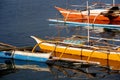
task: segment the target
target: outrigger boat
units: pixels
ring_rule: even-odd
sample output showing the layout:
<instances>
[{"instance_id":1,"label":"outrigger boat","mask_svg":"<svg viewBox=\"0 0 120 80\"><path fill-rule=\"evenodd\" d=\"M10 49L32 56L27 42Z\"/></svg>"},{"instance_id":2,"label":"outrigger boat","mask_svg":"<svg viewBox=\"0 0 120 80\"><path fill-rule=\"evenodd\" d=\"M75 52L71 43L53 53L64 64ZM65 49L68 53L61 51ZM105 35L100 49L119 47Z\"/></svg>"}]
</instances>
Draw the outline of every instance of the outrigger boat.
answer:
<instances>
[{"instance_id":1,"label":"outrigger boat","mask_svg":"<svg viewBox=\"0 0 120 80\"><path fill-rule=\"evenodd\" d=\"M64 23L69 22L67 21L72 22L87 23L88 21L88 15L89 17L89 23L94 25L91 26L103 25L101 26L106 25L111 25L120 26L120 14L119 5L114 5L116 4L110 5L109 6L104 4L104 5L100 4L101 6L102 5L101 7L99 6L100 7L98 9L97 4L100 5L98 4L98 3L96 3L94 4L85 8L88 8L85 10L78 10L70 9L66 9L59 7L55 6L56 9L62 14Z\"/></svg>"},{"instance_id":2,"label":"outrigger boat","mask_svg":"<svg viewBox=\"0 0 120 80\"><path fill-rule=\"evenodd\" d=\"M47 53L38 51L36 53L35 49L30 51L31 50L29 50L22 48L18 48L13 46L7 45L8 46L4 45L4 47L2 46L3 47L0 46L1 47L0 50L1 50L0 53L0 57L5 58L17 59L22 60L36 61L42 62L46 62L50 57L52 53L52 52Z\"/></svg>"},{"instance_id":3,"label":"outrigger boat","mask_svg":"<svg viewBox=\"0 0 120 80\"><path fill-rule=\"evenodd\" d=\"M87 42L86 37L84 37L74 35L73 37L65 39L66 40L59 41L55 41L43 40L37 37L33 36L31 36L32 38L36 40L37 44L38 46L39 44L40 49L46 52L49 52L54 51L54 54L51 55L54 57L56 57L61 60L61 59L66 60L70 60L74 61L85 60L89 63L89 61L98 62L104 66L108 65L109 62L113 67L115 64L118 69L120 66L118 63L116 65L116 61L117 62L120 62L120 47L118 45L120 44L116 45L109 44L106 42L111 40L113 41L114 39L99 38L91 37L90 38L94 40L89 42ZM101 44L103 43L99 41L103 41L104 44ZM116 40L116 41L120 41L120 40Z\"/></svg>"},{"instance_id":4,"label":"outrigger boat","mask_svg":"<svg viewBox=\"0 0 120 80\"><path fill-rule=\"evenodd\" d=\"M106 46L101 44L101 41L98 46L97 44L96 46L97 40L96 42L92 41L89 46L89 44L88 44L86 39L81 38L80 36L73 36L73 37L65 40L56 42L54 41L44 41L34 36L30 36L33 38L37 41L37 43L42 50L49 52L49 51L53 51L65 54L77 55L80 56L80 55L85 56L90 56L90 55L95 58L106 59L107 59L107 55L109 55L109 60L111 60L120 61L120 47L118 46L113 46L112 44L108 44L105 42L104 44L108 45ZM102 39L101 37L100 41ZM74 39L72 38L74 37ZM119 39L118 41L120 41ZM61 56L62 58L62 55Z\"/></svg>"}]
</instances>

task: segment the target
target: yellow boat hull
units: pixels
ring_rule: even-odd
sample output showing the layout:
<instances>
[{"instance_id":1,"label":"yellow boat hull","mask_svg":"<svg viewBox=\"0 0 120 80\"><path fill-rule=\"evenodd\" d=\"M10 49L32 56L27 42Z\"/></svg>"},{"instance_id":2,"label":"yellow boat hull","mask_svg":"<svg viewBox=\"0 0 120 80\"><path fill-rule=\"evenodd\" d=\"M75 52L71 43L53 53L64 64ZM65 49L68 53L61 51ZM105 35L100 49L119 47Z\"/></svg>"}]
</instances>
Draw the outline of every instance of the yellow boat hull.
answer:
<instances>
[{"instance_id":1,"label":"yellow boat hull","mask_svg":"<svg viewBox=\"0 0 120 80\"><path fill-rule=\"evenodd\" d=\"M39 46L42 50L47 51L52 51L57 52L63 54L61 53L66 54L68 54L80 56L93 57L95 58L106 59L118 61L120 61L120 52L118 51L116 51L112 52L114 51L100 50L94 50L90 49L92 50L88 49L79 48L71 47L61 46L59 45L57 46L53 44L47 43L43 43L39 44ZM62 58L62 55L61 56Z\"/></svg>"},{"instance_id":2,"label":"yellow boat hull","mask_svg":"<svg viewBox=\"0 0 120 80\"><path fill-rule=\"evenodd\" d=\"M82 46L76 47L71 45L70 47L70 45L60 44L56 42L52 41L54 42L44 41L38 38L34 37L31 38L34 38L36 40L37 44L37 46L39 46L42 51L47 52L53 52L52 56L54 57L58 57L58 59L66 58L70 60L71 59L81 60L85 60L89 62L90 61L99 62L101 66L112 66L112 69L119 70L120 70L120 48L119 48L115 50L104 49L90 48L80 47Z\"/></svg>"}]
</instances>

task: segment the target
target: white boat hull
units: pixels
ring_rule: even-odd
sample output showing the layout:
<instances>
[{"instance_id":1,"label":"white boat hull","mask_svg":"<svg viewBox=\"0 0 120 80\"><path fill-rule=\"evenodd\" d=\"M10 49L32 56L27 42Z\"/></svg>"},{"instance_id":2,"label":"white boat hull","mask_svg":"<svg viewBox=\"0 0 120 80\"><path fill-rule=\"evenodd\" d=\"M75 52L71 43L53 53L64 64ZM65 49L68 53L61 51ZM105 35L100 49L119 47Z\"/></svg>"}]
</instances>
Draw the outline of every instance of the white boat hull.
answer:
<instances>
[{"instance_id":1,"label":"white boat hull","mask_svg":"<svg viewBox=\"0 0 120 80\"><path fill-rule=\"evenodd\" d=\"M27 51L16 51L12 50L14 51L1 51L0 53L0 57L6 58L10 58L22 60L26 60L35 61L46 62L49 58L51 54L52 53L34 53Z\"/></svg>"}]
</instances>

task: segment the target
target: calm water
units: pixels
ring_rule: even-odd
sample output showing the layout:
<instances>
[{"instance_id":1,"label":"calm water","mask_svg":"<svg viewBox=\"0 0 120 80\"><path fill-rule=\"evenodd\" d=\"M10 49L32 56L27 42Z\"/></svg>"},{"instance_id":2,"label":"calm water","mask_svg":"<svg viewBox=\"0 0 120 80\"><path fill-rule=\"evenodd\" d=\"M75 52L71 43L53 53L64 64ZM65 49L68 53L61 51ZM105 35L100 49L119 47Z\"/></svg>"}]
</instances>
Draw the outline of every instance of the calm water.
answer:
<instances>
[{"instance_id":1,"label":"calm water","mask_svg":"<svg viewBox=\"0 0 120 80\"><path fill-rule=\"evenodd\" d=\"M61 62L63 63L59 62L55 62L54 65L50 65L43 63L38 62L22 61L18 60L4 59L0 59L0 80L119 80L120 78L120 73L117 71L110 71L109 69L95 66L85 66L85 65L83 66L79 64L78 64L75 66L73 66L69 63Z\"/></svg>"},{"instance_id":2,"label":"calm water","mask_svg":"<svg viewBox=\"0 0 120 80\"><path fill-rule=\"evenodd\" d=\"M54 6L66 7L69 4L79 4L83 2L85 0L0 0L0 41L2 42L16 46L32 46L36 43L35 42L32 38L29 37L32 35L38 36L42 38L44 38L47 36L53 36L53 37L57 35L57 31L58 29L52 26L49 26L49 22L46 20L49 18L54 18L58 16L58 12L55 10ZM119 80L120 79L119 74L113 74L106 72L101 72L101 68L95 68L96 70L96 76L92 74L89 74L85 71L77 70L62 68L61 66L60 70L58 66L52 66L52 68L47 65L46 64L38 63L32 63L32 64L28 62L19 62L20 67L17 66L18 62L16 63L15 64L13 60L11 63L12 65L13 63L12 68L10 71L6 72L8 74L3 74L0 76L0 80L87 80L93 80L91 79L97 80L95 79L104 80L113 80L112 78L114 77L114 80ZM68 33L66 29L62 30L64 31L61 31L62 34L60 35L64 36L68 35ZM37 66L37 70L32 68L30 70L28 66ZM45 65L42 67L47 69L49 71L44 70L40 70L41 68L41 65ZM113 1L109 0L104 0L104 2L112 3L111 2ZM0 59L2 60L1 65L4 64L5 60ZM115 0L118 5L120 2L119 0ZM89 0L92 1L96 2L99 0ZM22 64L23 63L28 67L24 67ZM90 69L94 70L94 67L90 67ZM71 34L74 34L73 30ZM26 69L21 68L22 66ZM17 69L17 70L14 68L15 66ZM66 3L67 1L67 5Z\"/></svg>"}]
</instances>

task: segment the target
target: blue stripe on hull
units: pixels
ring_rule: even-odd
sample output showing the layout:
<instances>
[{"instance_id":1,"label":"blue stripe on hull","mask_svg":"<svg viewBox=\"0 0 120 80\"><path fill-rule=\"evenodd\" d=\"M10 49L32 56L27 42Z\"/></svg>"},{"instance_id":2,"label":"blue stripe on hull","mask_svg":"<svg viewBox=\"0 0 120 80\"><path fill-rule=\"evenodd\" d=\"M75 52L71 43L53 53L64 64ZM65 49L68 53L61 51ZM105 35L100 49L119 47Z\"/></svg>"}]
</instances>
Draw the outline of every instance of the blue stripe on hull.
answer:
<instances>
[{"instance_id":1,"label":"blue stripe on hull","mask_svg":"<svg viewBox=\"0 0 120 80\"><path fill-rule=\"evenodd\" d=\"M49 59L41 57L28 56L16 54L15 53L13 58L15 59L26 60L36 61L45 62Z\"/></svg>"},{"instance_id":2,"label":"blue stripe on hull","mask_svg":"<svg viewBox=\"0 0 120 80\"><path fill-rule=\"evenodd\" d=\"M11 51L0 51L0 57L3 58L10 58L24 60L28 60L33 61L46 62L48 59L49 58L37 57L25 55L14 54L13 56Z\"/></svg>"}]
</instances>

